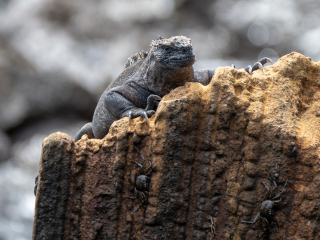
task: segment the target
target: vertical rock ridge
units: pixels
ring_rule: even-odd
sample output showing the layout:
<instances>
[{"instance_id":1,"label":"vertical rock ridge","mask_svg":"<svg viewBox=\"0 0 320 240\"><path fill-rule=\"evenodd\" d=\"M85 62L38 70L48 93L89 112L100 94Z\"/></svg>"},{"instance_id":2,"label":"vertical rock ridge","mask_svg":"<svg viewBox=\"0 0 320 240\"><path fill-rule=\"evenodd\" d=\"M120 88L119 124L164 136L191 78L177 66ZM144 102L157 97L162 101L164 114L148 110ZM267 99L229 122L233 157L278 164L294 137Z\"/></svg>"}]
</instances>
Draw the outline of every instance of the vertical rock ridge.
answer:
<instances>
[{"instance_id":1,"label":"vertical rock ridge","mask_svg":"<svg viewBox=\"0 0 320 240\"><path fill-rule=\"evenodd\" d=\"M49 236L62 240L65 228L67 202L69 195L69 176L70 162L69 160L71 156L73 148L73 140L67 135L60 132L53 134L46 138L43 143L43 148L40 165L40 172L38 181L42 184L37 190L37 196L42 196L42 201L36 201L35 220L33 231L33 235L37 236L44 239Z\"/></svg>"}]
</instances>

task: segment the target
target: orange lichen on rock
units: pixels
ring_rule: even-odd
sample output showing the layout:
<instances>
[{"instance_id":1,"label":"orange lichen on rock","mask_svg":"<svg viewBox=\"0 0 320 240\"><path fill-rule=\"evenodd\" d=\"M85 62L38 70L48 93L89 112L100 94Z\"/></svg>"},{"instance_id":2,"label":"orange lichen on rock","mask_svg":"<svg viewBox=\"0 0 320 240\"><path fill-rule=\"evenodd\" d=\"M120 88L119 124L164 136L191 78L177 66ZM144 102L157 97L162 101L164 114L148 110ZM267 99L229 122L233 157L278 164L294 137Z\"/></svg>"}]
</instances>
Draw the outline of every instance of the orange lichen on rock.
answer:
<instances>
[{"instance_id":1,"label":"orange lichen on rock","mask_svg":"<svg viewBox=\"0 0 320 240\"><path fill-rule=\"evenodd\" d=\"M33 239L310 239L320 239L319 223L320 185L320 63L315 63L298 53L291 53L279 59L274 65L255 71L250 76L244 69L238 70L230 67L218 68L210 84L206 86L196 83L189 83L172 91L163 98L149 125L142 117L134 119L129 126L127 117L113 123L107 136L101 140L83 138L76 143L66 134L56 133L45 139L40 166ZM138 168L133 162L141 160L134 147L151 160L153 172L151 176L148 203L131 215L132 210L140 204L139 200L132 201L123 197L132 196ZM241 221L252 221L259 211L267 191L262 182L272 189L275 181L281 190L287 179L288 181L280 203L274 207L268 226L260 222L248 224Z\"/></svg>"}]
</instances>

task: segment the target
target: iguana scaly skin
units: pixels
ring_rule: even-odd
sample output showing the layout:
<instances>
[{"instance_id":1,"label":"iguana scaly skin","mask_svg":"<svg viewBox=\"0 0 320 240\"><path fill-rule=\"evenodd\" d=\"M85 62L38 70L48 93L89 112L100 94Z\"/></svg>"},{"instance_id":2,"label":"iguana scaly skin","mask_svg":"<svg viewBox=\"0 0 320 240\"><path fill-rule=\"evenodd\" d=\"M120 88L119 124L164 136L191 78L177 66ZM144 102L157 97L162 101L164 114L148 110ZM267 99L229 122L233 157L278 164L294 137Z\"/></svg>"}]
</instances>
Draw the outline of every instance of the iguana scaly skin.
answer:
<instances>
[{"instance_id":1,"label":"iguana scaly skin","mask_svg":"<svg viewBox=\"0 0 320 240\"><path fill-rule=\"evenodd\" d=\"M107 134L112 123L117 120L124 117L129 117L129 119L140 116L146 117L147 122L149 117L155 113L154 109L163 96L169 93L171 90L183 85L187 82L200 82L205 85L209 83L214 71L208 70L199 70L194 72L193 66L195 59L190 38L183 36L177 36L166 39L160 37L151 43L151 47L150 51L138 53L129 58L124 70L106 89L100 98L94 113L92 123L85 124L75 137L75 141L78 141L82 135L87 134L89 138L96 138L101 139Z\"/></svg>"}]
</instances>

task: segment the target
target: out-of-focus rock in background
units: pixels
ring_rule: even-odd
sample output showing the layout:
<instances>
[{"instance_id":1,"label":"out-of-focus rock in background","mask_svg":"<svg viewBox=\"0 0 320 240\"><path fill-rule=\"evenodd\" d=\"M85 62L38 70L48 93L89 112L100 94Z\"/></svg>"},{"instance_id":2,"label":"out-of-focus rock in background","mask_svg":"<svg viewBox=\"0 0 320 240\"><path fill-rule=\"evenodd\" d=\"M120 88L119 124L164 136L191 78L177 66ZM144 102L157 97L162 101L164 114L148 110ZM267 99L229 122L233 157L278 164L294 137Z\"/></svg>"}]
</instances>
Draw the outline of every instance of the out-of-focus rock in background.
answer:
<instances>
[{"instance_id":1,"label":"out-of-focus rock in background","mask_svg":"<svg viewBox=\"0 0 320 240\"><path fill-rule=\"evenodd\" d=\"M265 56L275 61L281 56L292 51L300 52L316 61L320 61L320 16L320 3L315 0L304 1L282 0L257 1L207 0L194 1L190 0L99 0L94 2L86 0L28 0L0 0L0 192L0 239L30 239L34 204L33 187L34 177L37 173L42 141L52 132L61 131L73 136L84 123L91 120L96 102L104 89L122 70L127 58L138 51L148 49L150 42L160 34L165 37L176 35L185 35L192 38L196 60L195 69L210 68L235 64L237 68L242 68Z\"/></svg>"}]
</instances>

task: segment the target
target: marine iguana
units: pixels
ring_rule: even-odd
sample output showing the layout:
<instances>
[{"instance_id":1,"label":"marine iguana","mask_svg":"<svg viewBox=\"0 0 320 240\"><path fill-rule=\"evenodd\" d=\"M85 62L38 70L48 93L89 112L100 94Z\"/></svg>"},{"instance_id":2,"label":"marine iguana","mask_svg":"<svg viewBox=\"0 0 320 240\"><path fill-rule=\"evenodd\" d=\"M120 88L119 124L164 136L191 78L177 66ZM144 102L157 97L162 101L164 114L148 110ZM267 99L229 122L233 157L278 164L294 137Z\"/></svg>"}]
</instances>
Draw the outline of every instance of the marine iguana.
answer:
<instances>
[{"instance_id":1,"label":"marine iguana","mask_svg":"<svg viewBox=\"0 0 320 240\"><path fill-rule=\"evenodd\" d=\"M194 71L193 66L195 59L191 42L191 39L184 36L176 36L169 38L163 38L159 36L157 39L151 42L151 49L145 52L141 52L134 55L129 58L124 70L105 90L100 98L94 113L92 123L88 123L82 127L75 137L76 142L85 134L90 138L94 138L101 139L106 136L112 123L117 120L124 117L129 117L129 124L131 119L140 116L145 118L148 123L148 117L153 115L158 104L162 97L177 87L185 85L186 82L199 82L206 86L209 83L214 73L214 70L198 70ZM251 68L250 64L246 69L249 74L256 69L262 69L262 65L272 61L267 58L263 58Z\"/></svg>"}]
</instances>

